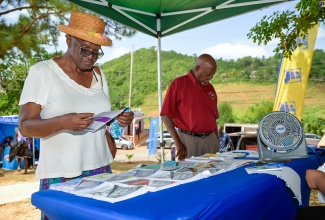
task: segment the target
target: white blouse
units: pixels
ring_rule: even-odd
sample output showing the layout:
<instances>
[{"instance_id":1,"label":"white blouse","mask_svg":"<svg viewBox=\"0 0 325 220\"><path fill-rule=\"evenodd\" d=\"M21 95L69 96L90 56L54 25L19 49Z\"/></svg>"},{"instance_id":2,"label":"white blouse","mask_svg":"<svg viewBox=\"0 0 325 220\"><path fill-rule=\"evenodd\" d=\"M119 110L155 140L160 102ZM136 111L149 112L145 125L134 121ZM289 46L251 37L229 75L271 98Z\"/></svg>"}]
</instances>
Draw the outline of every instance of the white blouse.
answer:
<instances>
[{"instance_id":1,"label":"white blouse","mask_svg":"<svg viewBox=\"0 0 325 220\"><path fill-rule=\"evenodd\" d=\"M47 119L69 113L91 113L98 114L98 113L111 110L111 105L108 92L107 82L104 74L97 76L98 82L90 88L86 88L78 84L67 75L63 71L53 60L46 60L38 63L31 67L28 75L26 79L19 103L21 105L31 102L41 105L41 119ZM76 132L64 130L50 136L40 139L40 154L39 163L36 172L36 177L40 179L47 178L65 177L68 178L79 176L83 171L95 169L110 164L113 160L112 156L107 143L105 135L105 126L94 133L84 131Z\"/></svg>"}]
</instances>

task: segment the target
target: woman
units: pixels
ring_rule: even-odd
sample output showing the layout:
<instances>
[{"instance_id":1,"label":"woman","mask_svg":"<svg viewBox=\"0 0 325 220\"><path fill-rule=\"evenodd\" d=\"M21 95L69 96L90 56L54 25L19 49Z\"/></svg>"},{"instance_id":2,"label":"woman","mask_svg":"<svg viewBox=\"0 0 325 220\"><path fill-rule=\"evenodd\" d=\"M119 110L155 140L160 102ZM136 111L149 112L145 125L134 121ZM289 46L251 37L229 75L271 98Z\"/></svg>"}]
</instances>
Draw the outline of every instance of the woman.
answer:
<instances>
[{"instance_id":1,"label":"woman","mask_svg":"<svg viewBox=\"0 0 325 220\"><path fill-rule=\"evenodd\" d=\"M51 183L63 182L68 179L92 175L105 172L112 172L109 165L113 160L117 151L114 140L104 127L95 132L89 132L85 130L93 121L91 117L98 113L112 110L108 92L107 82L105 76L98 67L94 67L95 62L104 55L101 46L111 46L111 40L103 35L105 24L101 19L91 15L79 12L72 12L68 26L59 24L58 29L66 34L67 51L63 56L40 62L31 67L22 92L19 104L20 105L19 130L23 136L41 138L41 146L40 157L35 176L40 179L41 189L48 189ZM126 126L130 124L134 116L133 112L124 112L117 119L120 126Z\"/></svg>"},{"instance_id":2,"label":"woman","mask_svg":"<svg viewBox=\"0 0 325 220\"><path fill-rule=\"evenodd\" d=\"M30 149L30 146L32 139L31 137L23 137L18 130L16 133L16 141L23 143L20 148L20 149L17 153L16 157L18 164L17 171L20 172L22 167L25 166L24 167L24 174L27 174L27 169L28 169L30 164L28 160L28 159L33 157L33 153ZM22 166L22 161L24 161L24 165Z\"/></svg>"}]
</instances>

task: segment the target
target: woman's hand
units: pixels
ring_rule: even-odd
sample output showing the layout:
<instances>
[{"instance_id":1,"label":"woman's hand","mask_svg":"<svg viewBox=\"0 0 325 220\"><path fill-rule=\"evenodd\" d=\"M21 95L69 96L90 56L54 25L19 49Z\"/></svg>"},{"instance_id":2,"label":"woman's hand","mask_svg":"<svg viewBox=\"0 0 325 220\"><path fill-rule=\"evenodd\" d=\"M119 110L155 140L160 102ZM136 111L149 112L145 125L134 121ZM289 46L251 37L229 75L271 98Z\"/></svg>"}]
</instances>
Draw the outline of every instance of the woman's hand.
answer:
<instances>
[{"instance_id":1,"label":"woman's hand","mask_svg":"<svg viewBox=\"0 0 325 220\"><path fill-rule=\"evenodd\" d=\"M131 112L124 112L120 114L117 118L117 120L120 126L125 127L129 125L130 123L131 125L131 123L134 118L134 114L131 110Z\"/></svg>"},{"instance_id":2,"label":"woman's hand","mask_svg":"<svg viewBox=\"0 0 325 220\"><path fill-rule=\"evenodd\" d=\"M108 143L109 148L113 158L114 159L116 155L117 151L117 149L116 144L114 139L108 131L106 129L105 137L106 135L106 139Z\"/></svg>"},{"instance_id":3,"label":"woman's hand","mask_svg":"<svg viewBox=\"0 0 325 220\"><path fill-rule=\"evenodd\" d=\"M26 137L34 137L43 138L65 129L73 131L81 131L88 127L93 121L91 117L95 114L91 113L71 113L58 116L52 118L44 119L40 119L41 105L29 102L21 106L19 118L19 130L22 135Z\"/></svg>"},{"instance_id":4,"label":"woman's hand","mask_svg":"<svg viewBox=\"0 0 325 220\"><path fill-rule=\"evenodd\" d=\"M65 128L64 129L75 131L81 131L87 128L93 121L93 120L91 117L95 114L91 113L69 113L71 114L62 115L60 118L60 119L64 125Z\"/></svg>"}]
</instances>

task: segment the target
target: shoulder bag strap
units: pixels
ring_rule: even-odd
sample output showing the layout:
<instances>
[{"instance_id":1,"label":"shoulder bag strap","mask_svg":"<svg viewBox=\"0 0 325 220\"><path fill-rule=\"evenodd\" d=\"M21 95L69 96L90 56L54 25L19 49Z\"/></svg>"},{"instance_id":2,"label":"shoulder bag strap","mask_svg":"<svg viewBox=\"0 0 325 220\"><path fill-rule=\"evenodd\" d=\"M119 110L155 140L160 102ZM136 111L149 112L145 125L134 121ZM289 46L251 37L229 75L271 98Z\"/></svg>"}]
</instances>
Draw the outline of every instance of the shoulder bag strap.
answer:
<instances>
[{"instance_id":1,"label":"shoulder bag strap","mask_svg":"<svg viewBox=\"0 0 325 220\"><path fill-rule=\"evenodd\" d=\"M99 75L100 75L101 79L101 82L103 88L103 82L101 72L98 66L94 66L93 69L93 71Z\"/></svg>"}]
</instances>

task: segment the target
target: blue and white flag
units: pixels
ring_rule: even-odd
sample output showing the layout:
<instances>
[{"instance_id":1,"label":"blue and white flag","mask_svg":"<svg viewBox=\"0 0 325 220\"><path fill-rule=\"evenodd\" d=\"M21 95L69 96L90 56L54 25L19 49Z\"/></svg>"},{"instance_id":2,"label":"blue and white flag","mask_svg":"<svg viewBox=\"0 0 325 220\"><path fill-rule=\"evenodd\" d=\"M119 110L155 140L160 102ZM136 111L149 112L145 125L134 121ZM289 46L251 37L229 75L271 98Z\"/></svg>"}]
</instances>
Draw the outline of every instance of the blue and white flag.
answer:
<instances>
[{"instance_id":1,"label":"blue and white flag","mask_svg":"<svg viewBox=\"0 0 325 220\"><path fill-rule=\"evenodd\" d=\"M158 133L159 117L153 117L150 122L149 138L148 151L149 156L156 155L157 147L157 139Z\"/></svg>"}]
</instances>

